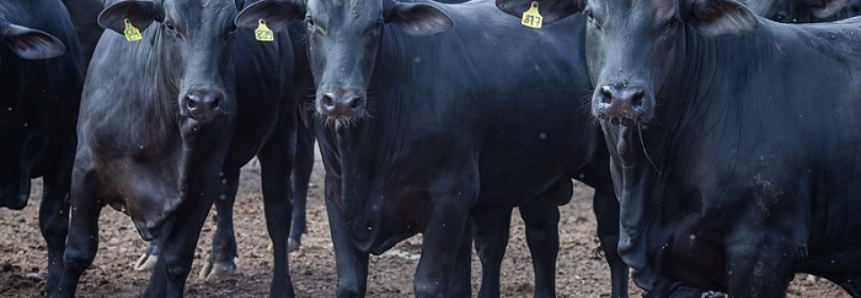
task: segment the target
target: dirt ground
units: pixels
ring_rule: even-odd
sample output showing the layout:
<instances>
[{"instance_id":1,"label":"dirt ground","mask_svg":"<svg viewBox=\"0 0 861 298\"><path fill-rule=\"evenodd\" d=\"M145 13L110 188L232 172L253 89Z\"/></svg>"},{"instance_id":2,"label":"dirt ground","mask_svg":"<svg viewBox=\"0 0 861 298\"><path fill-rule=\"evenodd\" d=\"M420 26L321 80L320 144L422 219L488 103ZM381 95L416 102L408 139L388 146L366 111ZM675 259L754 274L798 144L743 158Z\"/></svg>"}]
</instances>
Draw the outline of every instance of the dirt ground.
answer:
<instances>
[{"instance_id":1,"label":"dirt ground","mask_svg":"<svg viewBox=\"0 0 861 298\"><path fill-rule=\"evenodd\" d=\"M186 291L187 297L267 297L272 268L272 256L267 250L270 241L266 233L260 187L259 167L252 162L243 169L242 182L236 202L236 230L240 257L236 274L207 282L197 278L207 256L215 226L211 217L203 231ZM591 188L577 184L571 203L563 207L560 225L560 254L558 258L557 290L559 297L610 297L609 269L601 257L595 253L599 243L594 235L595 219L591 211ZM138 297L145 287L150 273L133 271L132 265L147 244L138 237L129 218L109 208L104 210L100 222L100 247L93 267L85 273L78 288L78 297ZM31 276L46 269L46 251L38 229L37 210L41 192L35 184L29 207L22 211L0 210L0 297L45 297L44 282ZM301 249L290 256L290 269L297 297L333 297L336 280L334 257L322 194L323 172L318 159L314 172L308 200L308 233L304 235ZM367 297L413 297L412 278L420 251L421 237L416 236L401 243L387 254L371 257ZM502 297L531 297L533 288L531 263L525 241L522 222L516 212L512 220L511 240L503 266ZM826 281L811 281L799 274L789 289L789 297L850 297L838 287ZM480 268L474 256L472 285L476 294L480 279ZM631 297L639 297L639 291L631 284Z\"/></svg>"}]
</instances>

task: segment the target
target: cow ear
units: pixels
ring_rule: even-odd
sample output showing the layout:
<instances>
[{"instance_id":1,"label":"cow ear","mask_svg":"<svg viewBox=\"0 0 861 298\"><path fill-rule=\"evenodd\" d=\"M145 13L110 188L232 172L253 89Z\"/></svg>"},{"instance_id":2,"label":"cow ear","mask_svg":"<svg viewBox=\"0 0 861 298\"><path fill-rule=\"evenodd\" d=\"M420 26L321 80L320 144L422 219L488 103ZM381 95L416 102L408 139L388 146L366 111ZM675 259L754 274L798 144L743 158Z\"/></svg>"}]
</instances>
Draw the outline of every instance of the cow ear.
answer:
<instances>
[{"instance_id":1,"label":"cow ear","mask_svg":"<svg viewBox=\"0 0 861 298\"><path fill-rule=\"evenodd\" d=\"M567 17L575 13L582 11L585 6L585 0L496 0L496 5L498 9L508 14L521 18L524 13L532 7L532 3L537 3L539 12L543 18L543 24L551 24Z\"/></svg>"},{"instance_id":2,"label":"cow ear","mask_svg":"<svg viewBox=\"0 0 861 298\"><path fill-rule=\"evenodd\" d=\"M234 21L236 26L245 28L254 29L259 26L258 21L262 20L265 21L267 26L274 31L286 31L291 23L304 19L305 9L302 4L292 1L280 1L264 0L252 4L241 11L236 17Z\"/></svg>"},{"instance_id":3,"label":"cow ear","mask_svg":"<svg viewBox=\"0 0 861 298\"><path fill-rule=\"evenodd\" d=\"M54 58L65 54L65 46L61 41L52 35L42 31L21 26L9 23L3 35L5 44L18 56L24 59L32 60Z\"/></svg>"},{"instance_id":4,"label":"cow ear","mask_svg":"<svg viewBox=\"0 0 861 298\"><path fill-rule=\"evenodd\" d=\"M127 0L118 2L105 8L98 17L98 24L104 28L112 30L121 34L123 34L125 27L125 20L128 19L129 23L136 27L141 31L145 30L148 27L154 22L161 22L163 14L154 2L150 1Z\"/></svg>"},{"instance_id":5,"label":"cow ear","mask_svg":"<svg viewBox=\"0 0 861 298\"><path fill-rule=\"evenodd\" d=\"M427 4L419 3L403 3L395 1L388 16L387 21L396 25L403 31L411 35L418 36L424 36L431 35L454 28L454 22L447 14L435 7Z\"/></svg>"},{"instance_id":6,"label":"cow ear","mask_svg":"<svg viewBox=\"0 0 861 298\"><path fill-rule=\"evenodd\" d=\"M851 1L849 0L818 0L820 1L813 1L818 3L810 7L812 14L818 18L826 18L830 17L847 6Z\"/></svg>"},{"instance_id":7,"label":"cow ear","mask_svg":"<svg viewBox=\"0 0 861 298\"><path fill-rule=\"evenodd\" d=\"M689 0L690 5L683 15L683 19L705 35L711 37L715 37L735 35L747 33L756 29L758 22L757 17L749 10L744 6L732 0Z\"/></svg>"}]
</instances>

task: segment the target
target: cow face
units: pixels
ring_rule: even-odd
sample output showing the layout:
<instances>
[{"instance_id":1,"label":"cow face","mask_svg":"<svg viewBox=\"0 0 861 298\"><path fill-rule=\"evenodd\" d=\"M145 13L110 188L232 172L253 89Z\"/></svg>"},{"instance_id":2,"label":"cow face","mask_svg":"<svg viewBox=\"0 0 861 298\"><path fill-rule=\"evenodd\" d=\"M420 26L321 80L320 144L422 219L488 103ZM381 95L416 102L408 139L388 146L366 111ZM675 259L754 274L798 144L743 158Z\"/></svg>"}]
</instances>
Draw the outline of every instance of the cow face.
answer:
<instances>
[{"instance_id":1,"label":"cow face","mask_svg":"<svg viewBox=\"0 0 861 298\"><path fill-rule=\"evenodd\" d=\"M655 116L656 98L666 84L672 71L678 70L684 64L686 38L692 34L701 34L711 38L744 33L753 30L757 24L757 18L742 5L730 0L645 0L641 1L619 0L598 1L588 0L583 12L587 16L586 55L590 76L595 86L592 101L592 114L598 118L626 125L649 122Z\"/></svg>"},{"instance_id":2,"label":"cow face","mask_svg":"<svg viewBox=\"0 0 861 298\"><path fill-rule=\"evenodd\" d=\"M6 101L6 98L0 98L0 102L4 102L4 110L8 106L7 118L0 119L4 127L3 134L4 145L0 150L0 156L11 157L1 162L0 171L0 206L18 210L26 207L30 192L30 185L31 173L34 162L34 156L38 156L44 149L45 143L43 138L31 135L36 126L26 126L26 121L15 116L16 111L13 107L20 103ZM6 47L15 57L0 57L0 70L5 71L13 71L9 69L2 69L3 59L14 59L19 58L29 60L53 58L64 54L65 46L60 40L45 32L12 23L6 18L4 14L0 13L0 47ZM9 129L14 126L18 129Z\"/></svg>"},{"instance_id":3,"label":"cow face","mask_svg":"<svg viewBox=\"0 0 861 298\"><path fill-rule=\"evenodd\" d=\"M157 50L161 74L165 84L171 94L177 94L177 98L180 114L202 123L209 122L226 113L236 103L226 102L234 87L232 43L233 45L235 27L232 22L241 3L230 0L167 0L156 2L138 0L120 1L104 9L99 17L99 25L122 34L130 24L142 32L154 22L159 24L152 39L137 41L154 43Z\"/></svg>"},{"instance_id":4,"label":"cow face","mask_svg":"<svg viewBox=\"0 0 861 298\"><path fill-rule=\"evenodd\" d=\"M392 0L307 0L307 3L271 1L261 1L250 6L239 14L236 24L242 27L255 28L260 20L266 21L273 30L286 30L287 23L304 18L307 29L307 43L310 62L316 85L316 111L329 119L349 122L366 116L367 91L378 55L379 49L386 24L393 24L405 33L418 36L435 34L453 27L453 21L436 7L421 3L402 3Z\"/></svg>"},{"instance_id":5,"label":"cow face","mask_svg":"<svg viewBox=\"0 0 861 298\"><path fill-rule=\"evenodd\" d=\"M830 18L845 7L850 4L852 0L747 0L743 2L756 14L775 21L789 23L799 23L814 22L820 19Z\"/></svg>"}]
</instances>

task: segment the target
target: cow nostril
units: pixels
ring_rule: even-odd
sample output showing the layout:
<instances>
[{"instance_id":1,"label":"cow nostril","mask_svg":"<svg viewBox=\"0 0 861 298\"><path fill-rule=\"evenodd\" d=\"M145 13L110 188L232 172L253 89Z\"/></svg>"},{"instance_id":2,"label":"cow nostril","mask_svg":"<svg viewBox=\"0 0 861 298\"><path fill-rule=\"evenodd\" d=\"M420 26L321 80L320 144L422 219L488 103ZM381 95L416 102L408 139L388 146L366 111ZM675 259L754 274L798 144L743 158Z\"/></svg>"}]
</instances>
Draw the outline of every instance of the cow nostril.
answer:
<instances>
[{"instance_id":1,"label":"cow nostril","mask_svg":"<svg viewBox=\"0 0 861 298\"><path fill-rule=\"evenodd\" d=\"M331 94L324 94L321 99L321 100L323 104L326 108L332 108L334 105L334 100Z\"/></svg>"},{"instance_id":2,"label":"cow nostril","mask_svg":"<svg viewBox=\"0 0 861 298\"><path fill-rule=\"evenodd\" d=\"M214 100L210 103L210 107L214 110L219 108L222 97L220 96L218 96L213 99Z\"/></svg>"},{"instance_id":3,"label":"cow nostril","mask_svg":"<svg viewBox=\"0 0 861 298\"><path fill-rule=\"evenodd\" d=\"M608 86L603 86L600 88L601 102L605 104L610 104L612 101L613 97L613 93L610 87Z\"/></svg>"},{"instance_id":4,"label":"cow nostril","mask_svg":"<svg viewBox=\"0 0 861 298\"><path fill-rule=\"evenodd\" d=\"M187 97L186 98L186 105L189 109L193 109L197 108L198 104L198 102L191 97L189 96Z\"/></svg>"},{"instance_id":5,"label":"cow nostril","mask_svg":"<svg viewBox=\"0 0 861 298\"><path fill-rule=\"evenodd\" d=\"M642 107L644 95L645 94L641 91L639 91L634 94L633 94L631 102L632 106L638 108Z\"/></svg>"},{"instance_id":6,"label":"cow nostril","mask_svg":"<svg viewBox=\"0 0 861 298\"><path fill-rule=\"evenodd\" d=\"M354 110L356 110L360 107L361 103L361 99L358 97L354 97L350 102L350 108Z\"/></svg>"}]
</instances>

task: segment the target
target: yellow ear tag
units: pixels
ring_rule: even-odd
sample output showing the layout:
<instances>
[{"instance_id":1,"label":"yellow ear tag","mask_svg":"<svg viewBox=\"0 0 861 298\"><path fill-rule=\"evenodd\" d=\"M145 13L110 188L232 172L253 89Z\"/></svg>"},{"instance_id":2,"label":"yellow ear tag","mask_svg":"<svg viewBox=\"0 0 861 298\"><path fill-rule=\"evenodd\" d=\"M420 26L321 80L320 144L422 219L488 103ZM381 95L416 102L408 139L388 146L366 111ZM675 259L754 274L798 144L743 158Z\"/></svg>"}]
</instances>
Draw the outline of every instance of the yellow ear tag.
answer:
<instances>
[{"instance_id":1,"label":"yellow ear tag","mask_svg":"<svg viewBox=\"0 0 861 298\"><path fill-rule=\"evenodd\" d=\"M540 14L538 10L539 4L537 1L533 1L530 6L528 10L522 14L521 24L527 27L538 29L542 28L543 22L543 18Z\"/></svg>"},{"instance_id":2,"label":"yellow ear tag","mask_svg":"<svg viewBox=\"0 0 861 298\"><path fill-rule=\"evenodd\" d=\"M141 40L142 38L140 31L135 27L131 24L127 18L125 18L124 21L125 24L124 35L128 42L133 42Z\"/></svg>"},{"instance_id":3,"label":"yellow ear tag","mask_svg":"<svg viewBox=\"0 0 861 298\"><path fill-rule=\"evenodd\" d=\"M258 19L258 26L255 31L255 37L257 41L266 42L274 42L274 35L272 30L268 28L266 24L262 19Z\"/></svg>"}]
</instances>

